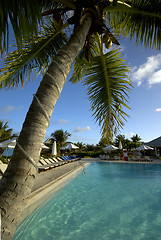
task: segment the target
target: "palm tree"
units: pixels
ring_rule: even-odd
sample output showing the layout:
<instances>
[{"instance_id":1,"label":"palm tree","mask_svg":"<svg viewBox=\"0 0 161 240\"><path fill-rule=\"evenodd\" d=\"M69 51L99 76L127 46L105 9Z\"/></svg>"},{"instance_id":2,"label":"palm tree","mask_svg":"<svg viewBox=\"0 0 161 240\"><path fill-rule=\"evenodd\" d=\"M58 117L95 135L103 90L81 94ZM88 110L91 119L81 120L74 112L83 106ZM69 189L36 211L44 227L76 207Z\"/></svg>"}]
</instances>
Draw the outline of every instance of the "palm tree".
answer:
<instances>
[{"instance_id":1,"label":"palm tree","mask_svg":"<svg viewBox=\"0 0 161 240\"><path fill-rule=\"evenodd\" d=\"M136 143L140 141L141 139L139 135L137 134L135 135L134 135L131 137L132 141Z\"/></svg>"},{"instance_id":2,"label":"palm tree","mask_svg":"<svg viewBox=\"0 0 161 240\"><path fill-rule=\"evenodd\" d=\"M65 144L66 140L72 135L66 131L64 131L61 129L62 130L57 130L53 133L51 134L51 138L52 138L54 142L54 139L57 143L58 152L60 152L61 147Z\"/></svg>"},{"instance_id":3,"label":"palm tree","mask_svg":"<svg viewBox=\"0 0 161 240\"><path fill-rule=\"evenodd\" d=\"M16 136L17 135L13 134L12 135L13 129L9 128L8 123L9 122L5 122L5 123L2 121L0 121L0 142L2 142L6 140L10 139Z\"/></svg>"},{"instance_id":4,"label":"palm tree","mask_svg":"<svg viewBox=\"0 0 161 240\"><path fill-rule=\"evenodd\" d=\"M85 143L81 142L76 142L78 143L74 143L78 148L79 146L80 151L81 150L86 147Z\"/></svg>"},{"instance_id":5,"label":"palm tree","mask_svg":"<svg viewBox=\"0 0 161 240\"><path fill-rule=\"evenodd\" d=\"M6 140L10 139L18 135L12 133L13 131L13 129L9 128L8 123L9 122L5 122L5 123L2 121L0 121L0 142L2 142ZM0 148L0 153L2 153L4 149Z\"/></svg>"},{"instance_id":6,"label":"palm tree","mask_svg":"<svg viewBox=\"0 0 161 240\"><path fill-rule=\"evenodd\" d=\"M125 135L118 134L120 135L117 135L115 139L114 144L116 147L119 147L119 143L121 140L122 145L122 147L123 145L125 149L125 141L126 143Z\"/></svg>"},{"instance_id":7,"label":"palm tree","mask_svg":"<svg viewBox=\"0 0 161 240\"><path fill-rule=\"evenodd\" d=\"M102 136L99 142L99 145L103 147L108 146L106 145L112 144L112 140L111 142L109 139Z\"/></svg>"},{"instance_id":8,"label":"palm tree","mask_svg":"<svg viewBox=\"0 0 161 240\"><path fill-rule=\"evenodd\" d=\"M132 141L131 144L132 147L135 148L139 147L141 145L140 141L141 139L139 135L137 133L135 136L134 134L131 138Z\"/></svg>"},{"instance_id":9,"label":"palm tree","mask_svg":"<svg viewBox=\"0 0 161 240\"><path fill-rule=\"evenodd\" d=\"M2 239L11 239L21 218L20 217L28 196L30 194L36 173L36 169L34 165L38 162L42 144L55 104L59 97L73 63L75 60L73 76L70 81L74 82L83 79L84 84L86 85L94 117L101 127L103 137L112 139L113 135L118 128L123 126L123 122L127 115L124 108L128 108L127 101L127 94L131 85L128 75L128 68L121 58L120 52L116 49L110 50L111 44L120 45L115 36L129 36L136 39L136 43L141 43L148 47L152 46L159 49L161 41L160 30L160 12L161 14L160 0L130 0L126 1L108 0L57 0L53 1L47 0L33 0L29 5L27 0L9 0L6 4L0 3L1 15L0 41L1 43L0 48L2 53L8 51L8 33L10 29L8 26L9 20L12 26L18 50L13 52L6 58L0 81L0 86L6 88L13 88L24 84L26 76L32 76L33 69L38 72L43 72L44 75L37 92L33 99L32 103L28 112L10 163L0 183L0 205L2 216ZM65 31L70 24L73 30L72 36L69 31ZM104 44L108 51L104 51ZM43 20L42 15L47 19ZM48 19L50 14L52 18Z\"/></svg>"}]
</instances>

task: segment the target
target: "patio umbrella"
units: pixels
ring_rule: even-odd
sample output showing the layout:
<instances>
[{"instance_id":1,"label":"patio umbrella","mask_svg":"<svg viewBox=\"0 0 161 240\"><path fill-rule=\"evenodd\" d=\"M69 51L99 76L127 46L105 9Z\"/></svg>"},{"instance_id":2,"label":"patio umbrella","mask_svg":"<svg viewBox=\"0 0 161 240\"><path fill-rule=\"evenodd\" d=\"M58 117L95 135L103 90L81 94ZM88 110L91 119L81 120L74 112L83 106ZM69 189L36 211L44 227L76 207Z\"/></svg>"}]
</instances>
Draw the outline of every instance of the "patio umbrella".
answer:
<instances>
[{"instance_id":1,"label":"patio umbrella","mask_svg":"<svg viewBox=\"0 0 161 240\"><path fill-rule=\"evenodd\" d=\"M56 156L57 154L57 150L56 141L53 142L52 151L52 155Z\"/></svg>"},{"instance_id":2,"label":"patio umbrella","mask_svg":"<svg viewBox=\"0 0 161 240\"><path fill-rule=\"evenodd\" d=\"M14 148L16 145L16 138L12 138L14 139L7 140L0 143L0 147L7 148L7 147L10 148Z\"/></svg>"},{"instance_id":3,"label":"patio umbrella","mask_svg":"<svg viewBox=\"0 0 161 240\"><path fill-rule=\"evenodd\" d=\"M135 149L139 151L142 150L152 150L154 149L148 146L143 144L144 145L142 145L139 147Z\"/></svg>"},{"instance_id":4,"label":"patio umbrella","mask_svg":"<svg viewBox=\"0 0 161 240\"><path fill-rule=\"evenodd\" d=\"M49 149L49 147L47 147L44 143L42 146L42 149Z\"/></svg>"},{"instance_id":5,"label":"patio umbrella","mask_svg":"<svg viewBox=\"0 0 161 240\"><path fill-rule=\"evenodd\" d=\"M122 148L122 144L120 139L119 144L119 150L123 149Z\"/></svg>"},{"instance_id":6,"label":"patio umbrella","mask_svg":"<svg viewBox=\"0 0 161 240\"><path fill-rule=\"evenodd\" d=\"M3 152L2 156L3 155L6 156L6 160L8 155L8 150L11 149L15 148L16 144L16 139L18 138L12 138L14 139L7 140L0 143L0 147L5 148L7 149ZM12 153L11 151L9 155L12 155L13 154L13 150Z\"/></svg>"},{"instance_id":7,"label":"patio umbrella","mask_svg":"<svg viewBox=\"0 0 161 240\"><path fill-rule=\"evenodd\" d=\"M105 151L117 150L118 148L113 145L109 145L104 148L102 149Z\"/></svg>"},{"instance_id":8,"label":"patio umbrella","mask_svg":"<svg viewBox=\"0 0 161 240\"><path fill-rule=\"evenodd\" d=\"M62 147L63 150L70 149L78 149L80 147L78 147L72 143L67 144L66 146Z\"/></svg>"}]
</instances>

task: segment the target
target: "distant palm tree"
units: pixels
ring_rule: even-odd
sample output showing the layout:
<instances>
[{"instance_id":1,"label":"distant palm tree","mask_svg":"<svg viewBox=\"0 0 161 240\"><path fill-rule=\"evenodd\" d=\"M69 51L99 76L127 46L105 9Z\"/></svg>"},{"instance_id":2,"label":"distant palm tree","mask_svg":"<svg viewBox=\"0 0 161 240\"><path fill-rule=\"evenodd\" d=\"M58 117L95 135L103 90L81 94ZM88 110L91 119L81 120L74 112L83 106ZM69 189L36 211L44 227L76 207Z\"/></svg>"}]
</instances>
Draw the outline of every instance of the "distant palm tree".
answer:
<instances>
[{"instance_id":1,"label":"distant palm tree","mask_svg":"<svg viewBox=\"0 0 161 240\"><path fill-rule=\"evenodd\" d=\"M13 129L9 128L8 123L9 122L5 122L5 123L2 121L0 121L0 142L10 139L16 135L12 133L13 131Z\"/></svg>"},{"instance_id":2,"label":"distant palm tree","mask_svg":"<svg viewBox=\"0 0 161 240\"><path fill-rule=\"evenodd\" d=\"M134 134L131 138L132 142L131 141L131 146L132 148L136 148L140 146L141 144L140 139L141 141L141 137L137 134L135 136Z\"/></svg>"},{"instance_id":3,"label":"distant palm tree","mask_svg":"<svg viewBox=\"0 0 161 240\"><path fill-rule=\"evenodd\" d=\"M58 153L60 153L60 150L63 145L64 145L67 140L71 135L71 134L66 131L64 131L61 129L62 130L57 130L53 133L51 135L51 140L52 138L54 142L54 139L57 143Z\"/></svg>"},{"instance_id":4,"label":"distant palm tree","mask_svg":"<svg viewBox=\"0 0 161 240\"><path fill-rule=\"evenodd\" d=\"M0 121L0 142L2 142L6 140L10 139L18 135L14 134L13 135L13 130L14 129L10 128L9 129L8 122L6 122ZM5 149L0 148L0 152L1 154L4 150Z\"/></svg>"},{"instance_id":5,"label":"distant palm tree","mask_svg":"<svg viewBox=\"0 0 161 240\"><path fill-rule=\"evenodd\" d=\"M81 142L78 142L74 144L78 147L79 147L80 150L86 147L85 143Z\"/></svg>"},{"instance_id":6,"label":"distant palm tree","mask_svg":"<svg viewBox=\"0 0 161 240\"><path fill-rule=\"evenodd\" d=\"M134 143L138 143L141 139L139 135L137 133L135 136L134 134L131 138Z\"/></svg>"},{"instance_id":7,"label":"distant palm tree","mask_svg":"<svg viewBox=\"0 0 161 240\"><path fill-rule=\"evenodd\" d=\"M115 139L114 144L116 147L119 147L119 143L121 140L122 145L122 147L123 145L125 149L126 148L125 144L126 142L125 135L118 134L120 135L117 135Z\"/></svg>"},{"instance_id":8,"label":"distant palm tree","mask_svg":"<svg viewBox=\"0 0 161 240\"><path fill-rule=\"evenodd\" d=\"M103 147L108 146L106 145L112 144L112 142L109 138L101 137L100 142L99 140L99 145Z\"/></svg>"},{"instance_id":9,"label":"distant palm tree","mask_svg":"<svg viewBox=\"0 0 161 240\"><path fill-rule=\"evenodd\" d=\"M83 79L89 96L94 117L101 127L102 136L111 139L116 129L123 126L123 122L127 115L124 108L129 108L127 104L127 95L131 85L128 75L128 70L127 66L121 58L120 50L110 48L112 44L119 46L119 41L115 38L120 35L136 39L136 43L140 43L147 47L154 47L160 50L161 36L160 25L161 13L160 0L129 0L125 1L109 0L33 0L29 2L26 0L9 0L11 1L0 2L0 21L1 25L0 30L0 48L2 53L8 50L8 34L11 28L7 25L11 23L16 40L18 51L14 51L6 58L4 67L1 71L1 87L8 88L12 87L23 86L27 76L31 76L34 68L38 72L42 72L44 75L27 115L11 160L9 166L0 183L0 205L2 216L2 239L11 239L20 220L22 211L27 198L31 191L36 172L35 168L28 160L38 162L40 153L46 130L48 126L55 104L59 97L73 63L75 60L73 75L71 79L72 82ZM72 33L65 31L70 24ZM46 15L45 20L41 18ZM25 150L26 154L21 150Z\"/></svg>"}]
</instances>

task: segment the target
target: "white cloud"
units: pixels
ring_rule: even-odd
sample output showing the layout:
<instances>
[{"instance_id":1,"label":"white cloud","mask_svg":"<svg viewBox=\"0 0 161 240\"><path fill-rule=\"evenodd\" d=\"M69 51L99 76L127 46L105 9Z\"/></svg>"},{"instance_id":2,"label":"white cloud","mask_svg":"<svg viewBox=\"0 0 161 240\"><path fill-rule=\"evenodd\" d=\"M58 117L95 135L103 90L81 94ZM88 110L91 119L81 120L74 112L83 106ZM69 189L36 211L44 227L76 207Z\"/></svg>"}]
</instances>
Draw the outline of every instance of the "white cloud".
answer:
<instances>
[{"instance_id":1,"label":"white cloud","mask_svg":"<svg viewBox=\"0 0 161 240\"><path fill-rule=\"evenodd\" d=\"M159 54L155 56L148 57L146 62L138 67L134 67L132 70L132 77L133 81L137 82L138 86L140 86L143 82L143 81L147 80L148 84L150 85L154 84L159 83L161 82L161 77L159 76L161 73L161 54Z\"/></svg>"},{"instance_id":2,"label":"white cloud","mask_svg":"<svg viewBox=\"0 0 161 240\"><path fill-rule=\"evenodd\" d=\"M130 138L134 136L135 134L136 136L136 133L130 132L128 133L122 134L126 136L125 137L129 139Z\"/></svg>"},{"instance_id":3,"label":"white cloud","mask_svg":"<svg viewBox=\"0 0 161 240\"><path fill-rule=\"evenodd\" d=\"M87 127L81 128L82 127L78 127L73 131L76 132L81 132L90 131L91 129L88 125Z\"/></svg>"},{"instance_id":4,"label":"white cloud","mask_svg":"<svg viewBox=\"0 0 161 240\"><path fill-rule=\"evenodd\" d=\"M157 109L154 110L158 112L161 111L161 108L157 108Z\"/></svg>"},{"instance_id":5,"label":"white cloud","mask_svg":"<svg viewBox=\"0 0 161 240\"><path fill-rule=\"evenodd\" d=\"M158 83L161 83L161 70L159 70L153 74L148 80L148 81L150 85Z\"/></svg>"},{"instance_id":6,"label":"white cloud","mask_svg":"<svg viewBox=\"0 0 161 240\"><path fill-rule=\"evenodd\" d=\"M24 108L22 107L24 106L17 107L10 105L0 108L0 115L3 115L8 114L12 111L18 111Z\"/></svg>"},{"instance_id":7,"label":"white cloud","mask_svg":"<svg viewBox=\"0 0 161 240\"><path fill-rule=\"evenodd\" d=\"M54 124L68 124L70 122L68 120L64 119L60 119L56 121L54 121Z\"/></svg>"}]
</instances>

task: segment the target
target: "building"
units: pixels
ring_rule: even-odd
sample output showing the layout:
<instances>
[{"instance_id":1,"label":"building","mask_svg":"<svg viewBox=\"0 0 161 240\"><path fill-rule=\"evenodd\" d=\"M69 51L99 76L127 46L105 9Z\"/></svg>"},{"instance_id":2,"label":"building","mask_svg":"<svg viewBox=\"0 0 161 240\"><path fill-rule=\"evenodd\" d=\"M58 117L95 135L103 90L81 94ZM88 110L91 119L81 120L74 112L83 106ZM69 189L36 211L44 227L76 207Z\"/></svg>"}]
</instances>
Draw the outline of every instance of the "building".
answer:
<instances>
[{"instance_id":1,"label":"building","mask_svg":"<svg viewBox=\"0 0 161 240\"><path fill-rule=\"evenodd\" d=\"M153 140L146 143L148 146L155 148L157 154L158 152L161 157L161 136Z\"/></svg>"}]
</instances>

